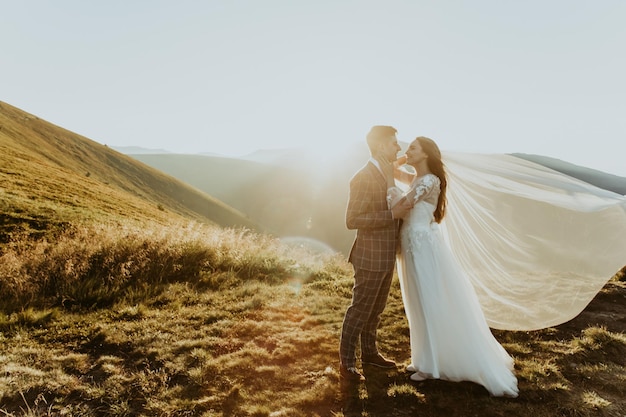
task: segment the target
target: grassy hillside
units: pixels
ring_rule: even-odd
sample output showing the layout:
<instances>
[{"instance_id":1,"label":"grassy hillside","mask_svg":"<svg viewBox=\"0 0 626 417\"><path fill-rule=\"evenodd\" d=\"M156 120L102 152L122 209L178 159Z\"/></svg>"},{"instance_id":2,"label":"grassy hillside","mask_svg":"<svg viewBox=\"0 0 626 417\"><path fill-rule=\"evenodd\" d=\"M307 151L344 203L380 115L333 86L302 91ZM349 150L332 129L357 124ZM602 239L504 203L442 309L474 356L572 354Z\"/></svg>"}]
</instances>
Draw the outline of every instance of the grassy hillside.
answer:
<instances>
[{"instance_id":1,"label":"grassy hillside","mask_svg":"<svg viewBox=\"0 0 626 417\"><path fill-rule=\"evenodd\" d=\"M237 211L218 200L178 180L123 154L38 118L0 101L0 207L1 211L0 236L6 237L11 232L22 229L34 231L49 227L58 227L69 222L88 219L100 221L104 218L114 219L155 220L167 225L172 215L215 223L224 226L239 226L256 227L254 223Z\"/></svg>"},{"instance_id":2,"label":"grassy hillside","mask_svg":"<svg viewBox=\"0 0 626 417\"><path fill-rule=\"evenodd\" d=\"M366 383L344 386L338 379L338 346L340 326L351 296L352 269L340 255L320 255L246 229L222 228L204 221L198 212L181 203L164 185L171 181L175 190L181 184L113 151L2 104L0 108L0 165L2 222L0 252L0 416L200 416L205 417L404 416L626 416L626 286L622 270L577 318L560 326L532 332L493 331L514 358L520 390L519 399L493 398L478 384L440 381L411 382L404 368L409 362L408 329L397 278L380 327L380 350L398 362L398 369L384 372L365 367ZM300 187L315 196L315 188Z\"/></svg>"}]
</instances>

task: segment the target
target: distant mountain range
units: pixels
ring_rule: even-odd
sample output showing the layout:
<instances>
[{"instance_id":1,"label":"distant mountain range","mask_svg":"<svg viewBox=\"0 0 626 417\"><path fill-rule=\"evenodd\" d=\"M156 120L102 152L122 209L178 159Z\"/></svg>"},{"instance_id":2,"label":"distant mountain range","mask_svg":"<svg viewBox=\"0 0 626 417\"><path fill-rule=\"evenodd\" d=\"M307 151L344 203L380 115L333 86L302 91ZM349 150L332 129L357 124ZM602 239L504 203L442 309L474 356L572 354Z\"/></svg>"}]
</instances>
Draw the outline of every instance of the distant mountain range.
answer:
<instances>
[{"instance_id":1,"label":"distant mountain range","mask_svg":"<svg viewBox=\"0 0 626 417\"><path fill-rule=\"evenodd\" d=\"M609 190L622 195L626 195L626 177L622 177L597 170L577 165L551 157L531 154L517 153L513 153L514 156L531 161L588 183L604 189Z\"/></svg>"},{"instance_id":2,"label":"distant mountain range","mask_svg":"<svg viewBox=\"0 0 626 417\"><path fill-rule=\"evenodd\" d=\"M346 229L343 216L345 209L349 178L363 161L362 157L357 163L350 163L326 165L322 171L315 161L308 160L298 149L273 152L270 163L257 161L259 154L243 159L198 155L170 154L137 154L132 156L142 162L169 174L222 201L248 216L253 221L263 225L276 236L306 242L315 242L328 245L332 250L346 251L353 239L353 232ZM270 155L265 153L260 160L267 161Z\"/></svg>"},{"instance_id":3,"label":"distant mountain range","mask_svg":"<svg viewBox=\"0 0 626 417\"><path fill-rule=\"evenodd\" d=\"M307 241L318 241L329 245L335 250L347 253L354 237L354 232L345 228L344 215L347 202L349 179L369 157L365 144L347 150L345 154L329 156L326 162L307 159L307 153L300 149L266 150L257 152L243 158L227 158L216 156L172 154L135 154L131 156L145 163L171 175L221 200L247 215L253 220L265 226L279 236L299 237ZM517 157L523 158L620 194L626 194L626 178L604 173L555 159L536 155L512 154Z\"/></svg>"},{"instance_id":4,"label":"distant mountain range","mask_svg":"<svg viewBox=\"0 0 626 417\"><path fill-rule=\"evenodd\" d=\"M76 212L76 207L111 216L167 220L167 213L186 218L215 223L224 227L244 227L261 232L267 232L287 240L347 253L354 238L354 232L346 228L344 218L350 177L367 161L369 154L365 144L357 144L339 154L313 157L302 149L260 150L239 159L209 154L177 154L166 151L133 147L108 147L54 125L0 101L0 177L2 181L0 235L14 229L24 222L39 222L56 216L56 222L72 221L65 213ZM512 154L606 189L624 195L626 191L626 178L609 174L540 155ZM42 201L55 201L54 212L41 210Z\"/></svg>"},{"instance_id":5,"label":"distant mountain range","mask_svg":"<svg viewBox=\"0 0 626 417\"><path fill-rule=\"evenodd\" d=\"M110 146L111 148L116 150L124 154L171 154L172 152L162 149L151 149L135 146Z\"/></svg>"},{"instance_id":6,"label":"distant mountain range","mask_svg":"<svg viewBox=\"0 0 626 417\"><path fill-rule=\"evenodd\" d=\"M596 186L622 195L626 195L626 177L616 175L574 164L555 158L536 154L516 153L511 153L510 155L533 162ZM295 148L291 149L273 150L258 150L250 154L242 156L238 158L227 157L216 153L201 153L195 155L207 156L219 158L236 159L240 159L269 164L276 164L285 165L287 161L297 158L299 151ZM130 146L124 147L112 147L125 154L133 156L141 155L176 154L172 152L160 149L154 149Z\"/></svg>"}]
</instances>

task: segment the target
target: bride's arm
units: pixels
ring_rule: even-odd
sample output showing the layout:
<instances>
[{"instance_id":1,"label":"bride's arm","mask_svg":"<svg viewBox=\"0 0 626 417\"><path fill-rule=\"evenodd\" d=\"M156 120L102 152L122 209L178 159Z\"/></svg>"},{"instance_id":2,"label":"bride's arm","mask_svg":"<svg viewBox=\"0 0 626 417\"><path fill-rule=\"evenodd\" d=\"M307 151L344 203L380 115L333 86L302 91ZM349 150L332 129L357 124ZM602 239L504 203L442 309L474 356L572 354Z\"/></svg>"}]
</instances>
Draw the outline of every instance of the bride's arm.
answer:
<instances>
[{"instance_id":1,"label":"bride's arm","mask_svg":"<svg viewBox=\"0 0 626 417\"><path fill-rule=\"evenodd\" d=\"M406 164L407 157L404 155L393 162L394 174L394 178L399 181L406 184L411 184L415 177L415 175L403 169L402 170L402 165Z\"/></svg>"}]
</instances>

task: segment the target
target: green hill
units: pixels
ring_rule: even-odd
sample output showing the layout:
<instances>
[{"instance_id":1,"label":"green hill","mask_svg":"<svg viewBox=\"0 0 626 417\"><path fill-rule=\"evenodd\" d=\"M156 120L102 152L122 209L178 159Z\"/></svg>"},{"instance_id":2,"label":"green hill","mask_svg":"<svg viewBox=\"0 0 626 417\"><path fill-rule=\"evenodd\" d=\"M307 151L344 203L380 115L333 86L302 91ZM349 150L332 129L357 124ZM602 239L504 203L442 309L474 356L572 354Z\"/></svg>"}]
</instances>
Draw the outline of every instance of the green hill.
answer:
<instances>
[{"instance_id":1,"label":"green hill","mask_svg":"<svg viewBox=\"0 0 626 417\"><path fill-rule=\"evenodd\" d=\"M0 206L1 212L0 235L4 241L10 233L20 230L39 231L60 227L65 223L77 220L120 220L157 221L165 225L171 221L171 216L213 223L222 226L244 226L257 230L257 225L241 213L213 197L151 167L96 142L50 123L0 101Z\"/></svg>"}]
</instances>

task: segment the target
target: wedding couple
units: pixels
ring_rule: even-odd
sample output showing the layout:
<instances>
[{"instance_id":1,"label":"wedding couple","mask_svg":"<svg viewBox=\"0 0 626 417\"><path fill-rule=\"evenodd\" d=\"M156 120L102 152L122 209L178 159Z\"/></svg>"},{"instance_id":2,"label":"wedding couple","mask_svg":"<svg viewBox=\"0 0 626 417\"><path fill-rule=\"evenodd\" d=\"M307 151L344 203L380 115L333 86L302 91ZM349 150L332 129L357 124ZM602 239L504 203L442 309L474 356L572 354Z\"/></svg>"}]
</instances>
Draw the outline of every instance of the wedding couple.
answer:
<instances>
[{"instance_id":1,"label":"wedding couple","mask_svg":"<svg viewBox=\"0 0 626 417\"><path fill-rule=\"evenodd\" d=\"M489 328L530 331L558 325L576 317L626 262L626 196L590 184L512 155L445 153L445 170L441 153L432 140L421 136L413 141L403 157L396 159L399 151L395 127L375 125L366 137L372 158L351 180L346 219L347 227L358 231L349 259L354 268L355 282L352 302L345 314L340 343L340 376L346 381L358 381L364 378L357 368L356 348L360 341L362 364L394 369L396 364L380 355L376 345L376 330L386 303L396 262L410 333L411 362L407 368L415 381L436 378L454 381L472 381L482 385L494 396L518 396L518 391L512 359L492 335Z\"/></svg>"},{"instance_id":2,"label":"wedding couple","mask_svg":"<svg viewBox=\"0 0 626 417\"><path fill-rule=\"evenodd\" d=\"M382 356L377 349L376 336L381 314L385 308L397 260L402 295L410 331L411 364L407 367L411 380L442 379L453 381L472 381L482 385L494 396L517 397L517 380L513 371L513 360L492 335L471 282L451 252L438 227L446 213L447 177L439 148L430 138L419 137L410 144L405 155L397 159L400 147L397 141L396 129L390 126L374 126L366 136L371 155L370 161L350 180L350 192L346 215L347 228L358 230L349 258L354 268L354 285L352 302L345 313L340 342L340 375L343 380L354 382L365 379L356 366L356 348L360 341L361 363L383 368L396 369L396 363ZM412 166L414 173L402 168L403 164ZM407 186L406 190L396 187L396 181Z\"/></svg>"}]
</instances>

